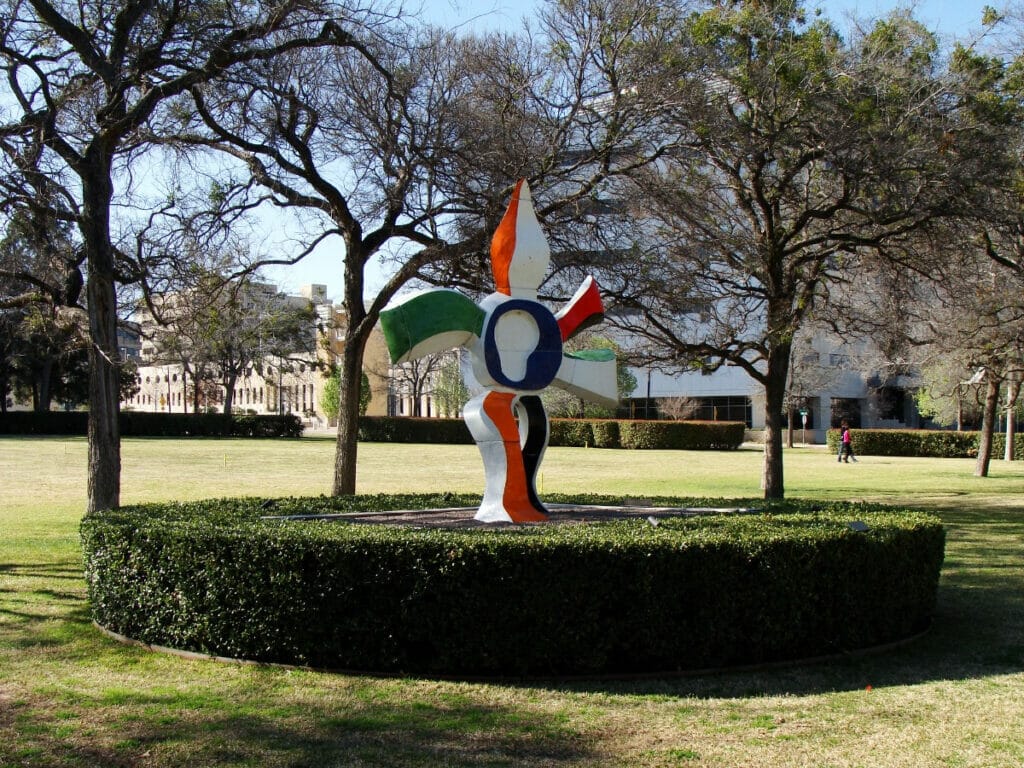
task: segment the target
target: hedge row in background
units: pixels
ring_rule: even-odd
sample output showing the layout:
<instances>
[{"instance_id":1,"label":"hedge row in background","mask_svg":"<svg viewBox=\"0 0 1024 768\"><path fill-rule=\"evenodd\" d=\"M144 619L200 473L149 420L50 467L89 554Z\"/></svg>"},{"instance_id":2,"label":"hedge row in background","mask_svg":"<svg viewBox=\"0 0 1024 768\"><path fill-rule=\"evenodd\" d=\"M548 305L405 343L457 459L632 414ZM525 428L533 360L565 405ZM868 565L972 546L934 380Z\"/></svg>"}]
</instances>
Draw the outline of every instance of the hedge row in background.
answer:
<instances>
[{"instance_id":1,"label":"hedge row in background","mask_svg":"<svg viewBox=\"0 0 1024 768\"><path fill-rule=\"evenodd\" d=\"M176 414L124 411L119 414L121 436L155 436L174 437L193 436L234 437L299 437L304 427L295 414L279 415L234 415L229 417L222 414ZM84 412L55 412L10 412L0 417L0 434L71 435L86 435L88 414Z\"/></svg>"},{"instance_id":2,"label":"hedge row in background","mask_svg":"<svg viewBox=\"0 0 1024 768\"><path fill-rule=\"evenodd\" d=\"M130 507L86 516L81 528L90 603L95 621L109 630L151 644L223 656L342 669L424 674L527 675L663 672L811 657L874 646L914 635L930 625L943 555L944 532L938 519L921 513L866 505L787 502L756 514L663 518L656 527L643 518L576 525L543 525L442 530L331 521L260 520L270 506L280 515L472 505L480 498L444 497L350 497L261 501L254 499ZM658 499L658 505L707 504L707 500ZM590 498L574 500L615 505L622 499Z\"/></svg>"},{"instance_id":3,"label":"hedge row in background","mask_svg":"<svg viewBox=\"0 0 1024 768\"><path fill-rule=\"evenodd\" d=\"M550 428L551 446L655 449L730 450L738 448L744 440L744 424L736 422L697 422L553 419ZM155 436L172 437L201 436L296 437L302 435L303 425L296 415L261 415L175 414L125 411L120 414L121 436ZM474 443L463 419L361 416L359 420L359 440L373 442L468 444ZM54 412L11 412L0 417L0 434L85 435L87 428L87 413L79 412Z\"/></svg>"},{"instance_id":4,"label":"hedge row in background","mask_svg":"<svg viewBox=\"0 0 1024 768\"><path fill-rule=\"evenodd\" d=\"M474 442L466 424L461 418L429 418L373 416L359 416L358 440L369 442L428 443L457 444L470 444Z\"/></svg>"},{"instance_id":5,"label":"hedge row in background","mask_svg":"<svg viewBox=\"0 0 1024 768\"><path fill-rule=\"evenodd\" d=\"M952 458L976 458L981 434L976 431L900 430L867 429L855 429L850 431L855 454L867 455L929 457ZM1005 434L999 433L993 435L993 456L1003 457L1005 449ZM834 453L838 450L840 431L833 429L827 432L827 445ZM1024 435L1015 441L1014 450L1015 459L1024 461Z\"/></svg>"},{"instance_id":6,"label":"hedge row in background","mask_svg":"<svg viewBox=\"0 0 1024 768\"><path fill-rule=\"evenodd\" d=\"M550 423L550 446L648 449L735 450L743 443L745 427L741 422L705 421L701 422L622 420L552 419ZM467 426L462 419L414 418L405 417L360 417L359 438L363 441L460 444L473 442Z\"/></svg>"}]
</instances>

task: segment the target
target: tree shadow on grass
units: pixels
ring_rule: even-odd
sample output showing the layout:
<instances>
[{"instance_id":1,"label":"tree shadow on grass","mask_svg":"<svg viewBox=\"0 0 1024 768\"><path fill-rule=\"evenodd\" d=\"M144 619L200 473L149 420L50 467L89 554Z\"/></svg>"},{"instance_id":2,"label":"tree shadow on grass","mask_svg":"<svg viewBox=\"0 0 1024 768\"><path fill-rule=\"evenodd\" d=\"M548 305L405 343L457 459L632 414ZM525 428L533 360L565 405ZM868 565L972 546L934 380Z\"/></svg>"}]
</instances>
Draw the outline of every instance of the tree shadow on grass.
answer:
<instances>
[{"instance_id":1,"label":"tree shadow on grass","mask_svg":"<svg viewBox=\"0 0 1024 768\"><path fill-rule=\"evenodd\" d=\"M71 637L86 632L91 625L91 618L87 600L82 566L79 561L69 559L34 563L0 563L0 576L9 584L0 590L0 637L5 645L20 649L39 647L53 647L66 644Z\"/></svg>"},{"instance_id":2,"label":"tree shadow on grass","mask_svg":"<svg viewBox=\"0 0 1024 768\"><path fill-rule=\"evenodd\" d=\"M20 718L20 729L33 732L33 746L42 765L61 766L201 765L206 766L254 765L265 766L486 766L587 765L598 761L601 755L545 710L525 714L520 706L445 701L425 702L421 696L411 701L385 697L376 701L355 701L338 708L300 703L268 706L259 711L238 708L226 697L197 705L194 694L139 692L118 697L115 709L132 713L131 722L112 722L67 736L54 733L51 717L31 713ZM0 763L5 749L0 746Z\"/></svg>"},{"instance_id":3,"label":"tree shadow on grass","mask_svg":"<svg viewBox=\"0 0 1024 768\"><path fill-rule=\"evenodd\" d=\"M578 765L596 762L600 756L569 726L543 709L523 711L522 704L487 702L472 696L437 697L399 694L358 698L342 696L336 706L311 704L309 696L273 696L232 695L230 682L221 687L218 676L194 678L183 660L179 687L163 677L140 689L117 687L118 673L112 673L113 688L87 694L72 683L36 690L26 681L0 685L0 765L27 763L57 767L68 766L204 765L315 766L348 765L383 766L440 766ZM11 659L24 658L51 668L61 667L70 681L94 668L102 677L108 654L115 670L117 657L146 651L126 650L93 627L80 567L69 562L0 565L12 585L0 593L0 645L13 652ZM282 670L253 666L242 677L279 679ZM81 581L81 592L63 588L67 577ZM373 691L379 682L367 677L365 687Z\"/></svg>"},{"instance_id":4,"label":"tree shadow on grass","mask_svg":"<svg viewBox=\"0 0 1024 768\"><path fill-rule=\"evenodd\" d=\"M56 561L33 563L0 563L0 576L31 579L83 581L83 567L81 561L73 560L60 560Z\"/></svg>"}]
</instances>

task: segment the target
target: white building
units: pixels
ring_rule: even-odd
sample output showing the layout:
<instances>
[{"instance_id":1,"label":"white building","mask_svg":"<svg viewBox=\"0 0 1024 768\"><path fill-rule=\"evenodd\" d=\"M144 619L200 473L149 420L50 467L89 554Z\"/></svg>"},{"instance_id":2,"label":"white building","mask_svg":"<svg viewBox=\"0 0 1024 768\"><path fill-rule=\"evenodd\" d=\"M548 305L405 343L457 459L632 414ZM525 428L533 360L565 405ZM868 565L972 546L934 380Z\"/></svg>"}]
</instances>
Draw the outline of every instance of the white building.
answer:
<instances>
[{"instance_id":1,"label":"white building","mask_svg":"<svg viewBox=\"0 0 1024 768\"><path fill-rule=\"evenodd\" d=\"M305 349L278 355L266 355L246 366L236 378L232 391L232 408L235 413L266 414L297 414L312 426L328 426L320 403L330 364L337 359L340 341L343 337L344 315L327 296L327 286L318 284L304 286L299 296L281 295L273 285L257 284L254 288L260 300L295 308L311 305L315 311L309 332L313 342ZM162 362L156 342L157 327L152 317L143 312L139 318L142 339L137 376L138 392L120 404L123 410L176 413L223 410L227 394L221 380L204 379L197 384L183 364L170 358ZM384 414L387 402L387 381L370 373L372 398L369 413ZM377 334L368 345L366 357L373 362L380 357L383 344Z\"/></svg>"},{"instance_id":2,"label":"white building","mask_svg":"<svg viewBox=\"0 0 1024 768\"><path fill-rule=\"evenodd\" d=\"M872 367L879 358L868 341L849 343L818 333L797 347L791 376L790 397L793 407L794 426L798 431L806 427L807 442L824 443L828 429L846 418L855 428L892 428L919 427L921 422L912 395L919 382L910 376L887 377ZM693 371L671 374L652 368L630 368L638 383L637 388L625 404L623 415L633 418L684 418L688 419L742 421L755 431L765 427L765 401L763 387L739 367L726 365L713 372Z\"/></svg>"}]
</instances>

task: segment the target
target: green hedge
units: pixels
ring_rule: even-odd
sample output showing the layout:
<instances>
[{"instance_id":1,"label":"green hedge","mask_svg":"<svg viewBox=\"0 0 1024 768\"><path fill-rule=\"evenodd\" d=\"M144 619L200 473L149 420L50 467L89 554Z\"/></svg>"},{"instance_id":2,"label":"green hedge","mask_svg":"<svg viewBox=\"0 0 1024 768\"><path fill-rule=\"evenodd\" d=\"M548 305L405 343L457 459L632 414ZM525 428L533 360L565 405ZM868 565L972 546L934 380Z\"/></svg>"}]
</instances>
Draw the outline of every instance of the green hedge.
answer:
<instances>
[{"instance_id":1,"label":"green hedge","mask_svg":"<svg viewBox=\"0 0 1024 768\"><path fill-rule=\"evenodd\" d=\"M155 436L174 437L197 436L234 437L300 437L303 429L300 419L295 414L279 415L234 415L228 418L222 414L176 414L124 411L119 414L121 436ZM86 435L88 414L84 412L56 412L10 412L0 417L0 434L71 435Z\"/></svg>"},{"instance_id":2,"label":"green hedge","mask_svg":"<svg viewBox=\"0 0 1024 768\"><path fill-rule=\"evenodd\" d=\"M468 428L462 418L433 418L370 416L360 416L359 422L358 440L370 442L425 443L458 444L472 444L473 440Z\"/></svg>"},{"instance_id":3,"label":"green hedge","mask_svg":"<svg viewBox=\"0 0 1024 768\"><path fill-rule=\"evenodd\" d=\"M742 443L745 431L745 424L741 422L707 421L637 421L622 421L620 425L621 444L623 448L654 449L727 450L738 449Z\"/></svg>"},{"instance_id":4,"label":"green hedge","mask_svg":"<svg viewBox=\"0 0 1024 768\"><path fill-rule=\"evenodd\" d=\"M657 672L767 662L849 651L910 637L930 625L943 555L944 532L938 519L921 513L863 505L785 502L765 513L662 519L656 527L642 518L580 525L544 525L444 530L326 521L260 520L270 507L275 515L475 505L480 498L445 495L261 500L253 499L139 506L88 515L81 527L90 605L97 624L146 643L224 656L334 668L404 673L525 675ZM578 502L617 504L622 500L595 496ZM658 499L657 504L695 504L694 500ZM868 532L855 532L848 523L865 521Z\"/></svg>"},{"instance_id":5,"label":"green hedge","mask_svg":"<svg viewBox=\"0 0 1024 768\"><path fill-rule=\"evenodd\" d=\"M560 447L596 447L592 421L584 419L550 419L549 424L549 445ZM617 444L605 447L619 447Z\"/></svg>"},{"instance_id":6,"label":"green hedge","mask_svg":"<svg viewBox=\"0 0 1024 768\"><path fill-rule=\"evenodd\" d=\"M621 448L621 432L622 430L620 422L612 420L590 420L590 425L592 437L592 446L599 448Z\"/></svg>"},{"instance_id":7,"label":"green hedge","mask_svg":"<svg viewBox=\"0 0 1024 768\"><path fill-rule=\"evenodd\" d=\"M854 453L860 455L905 456L950 458L973 458L977 456L981 433L974 431L913 430L854 429L851 433ZM1002 457L1005 450L1005 433L993 434L993 456ZM832 429L827 432L827 444L831 451L838 452L840 430ZM1015 439L1014 452L1015 459L1024 461L1024 434Z\"/></svg>"},{"instance_id":8,"label":"green hedge","mask_svg":"<svg viewBox=\"0 0 1024 768\"><path fill-rule=\"evenodd\" d=\"M21 411L11 411L5 414L0 414L0 434L74 435L86 435L88 413L77 411L55 411L43 412Z\"/></svg>"},{"instance_id":9,"label":"green hedge","mask_svg":"<svg viewBox=\"0 0 1024 768\"><path fill-rule=\"evenodd\" d=\"M745 428L742 422L705 421L701 422L585 419L557 419L550 419L549 446L650 449L730 450L738 449L743 442ZM412 417L360 417L359 440L377 442L450 443L457 444L474 442L463 419L418 418Z\"/></svg>"}]
</instances>

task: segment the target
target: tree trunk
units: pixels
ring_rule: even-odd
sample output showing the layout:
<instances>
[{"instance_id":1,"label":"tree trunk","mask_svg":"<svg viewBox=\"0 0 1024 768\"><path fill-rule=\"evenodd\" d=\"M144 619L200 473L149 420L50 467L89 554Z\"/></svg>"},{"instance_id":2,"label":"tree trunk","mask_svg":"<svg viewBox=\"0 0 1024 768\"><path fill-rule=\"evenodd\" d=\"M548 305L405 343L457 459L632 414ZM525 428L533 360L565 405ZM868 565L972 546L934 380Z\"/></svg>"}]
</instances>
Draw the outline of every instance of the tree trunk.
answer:
<instances>
[{"instance_id":1,"label":"tree trunk","mask_svg":"<svg viewBox=\"0 0 1024 768\"><path fill-rule=\"evenodd\" d=\"M201 370L197 367L194 372L192 377L193 383L193 412L197 414L201 412L203 405L203 391L202 386L203 378Z\"/></svg>"},{"instance_id":2,"label":"tree trunk","mask_svg":"<svg viewBox=\"0 0 1024 768\"><path fill-rule=\"evenodd\" d=\"M338 390L339 405L334 474L332 493L336 495L350 495L356 492L359 410L363 360L367 343L378 313L368 314L365 297L365 268L373 252L368 252L359 237L359 227L352 227L345 235L344 299L342 303L346 323L342 350L338 368L339 383Z\"/></svg>"},{"instance_id":3,"label":"tree trunk","mask_svg":"<svg viewBox=\"0 0 1024 768\"><path fill-rule=\"evenodd\" d=\"M786 444L788 448L794 448L794 415L795 411L793 407L788 407L788 421L786 433L787 433Z\"/></svg>"},{"instance_id":4,"label":"tree trunk","mask_svg":"<svg viewBox=\"0 0 1024 768\"><path fill-rule=\"evenodd\" d=\"M1015 458L1016 413L1016 409L1021 383L1015 375L1008 383L1006 418L1006 432L1004 460L1012 462Z\"/></svg>"},{"instance_id":5,"label":"tree trunk","mask_svg":"<svg viewBox=\"0 0 1024 768\"><path fill-rule=\"evenodd\" d=\"M120 476L119 389L117 332L117 307L114 262L109 227L112 190L109 158L90 157L86 163L82 175L83 206L80 224L87 261L87 296L90 339L89 354L88 475L88 513L119 507Z\"/></svg>"},{"instance_id":6,"label":"tree trunk","mask_svg":"<svg viewBox=\"0 0 1024 768\"><path fill-rule=\"evenodd\" d=\"M416 417L422 417L422 384L418 381L414 381L412 387L412 401L411 416Z\"/></svg>"},{"instance_id":7,"label":"tree trunk","mask_svg":"<svg viewBox=\"0 0 1024 768\"><path fill-rule=\"evenodd\" d=\"M765 499L784 499L783 444L783 412L789 361L790 345L786 343L780 343L777 348L773 348L769 353L766 378L764 382L765 394L765 439L762 487Z\"/></svg>"},{"instance_id":8,"label":"tree trunk","mask_svg":"<svg viewBox=\"0 0 1024 768\"><path fill-rule=\"evenodd\" d=\"M235 385L237 381L237 374L229 374L224 381L223 385L225 390L225 394L223 411L224 415L229 416L232 414L234 394Z\"/></svg>"},{"instance_id":9,"label":"tree trunk","mask_svg":"<svg viewBox=\"0 0 1024 768\"><path fill-rule=\"evenodd\" d=\"M53 357L48 357L40 368L36 381L37 383L34 389L34 401L33 405L36 412L50 412L52 401L52 384L54 361Z\"/></svg>"},{"instance_id":10,"label":"tree trunk","mask_svg":"<svg viewBox=\"0 0 1024 768\"><path fill-rule=\"evenodd\" d=\"M979 443L976 467L974 475L980 477L987 477L991 458L993 437L998 408L998 399L1002 381L989 371L986 375L987 388L984 407L982 428Z\"/></svg>"},{"instance_id":11,"label":"tree trunk","mask_svg":"<svg viewBox=\"0 0 1024 768\"><path fill-rule=\"evenodd\" d=\"M356 493L356 477L358 442L359 397L360 392L362 361L366 339L347 332L339 366L339 406L333 489L333 495L350 495Z\"/></svg>"}]
</instances>

